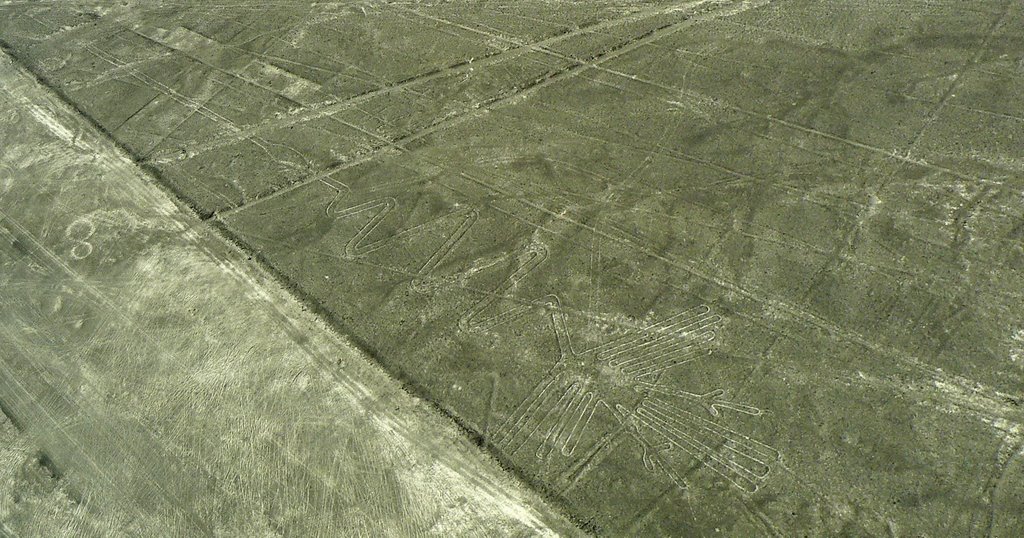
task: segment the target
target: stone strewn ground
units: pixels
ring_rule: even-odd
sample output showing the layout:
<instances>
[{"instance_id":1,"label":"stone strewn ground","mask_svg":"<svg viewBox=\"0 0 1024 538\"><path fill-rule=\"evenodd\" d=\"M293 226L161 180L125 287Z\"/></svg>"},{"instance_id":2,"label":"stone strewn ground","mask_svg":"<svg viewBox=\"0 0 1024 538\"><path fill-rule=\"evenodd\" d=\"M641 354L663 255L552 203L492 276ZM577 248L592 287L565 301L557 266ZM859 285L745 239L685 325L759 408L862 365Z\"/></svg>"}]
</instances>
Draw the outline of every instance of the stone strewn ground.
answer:
<instances>
[{"instance_id":1,"label":"stone strewn ground","mask_svg":"<svg viewBox=\"0 0 1024 538\"><path fill-rule=\"evenodd\" d=\"M8 50L113 137L158 178L387 369L473 433L507 466L594 531L615 535L1021 535L1021 425L1024 421L1024 201L1023 16L1018 2L757 0L675 2L411 2L290 4L6 4L0 34ZM75 225L70 240L88 241L89 226Z\"/></svg>"}]
</instances>

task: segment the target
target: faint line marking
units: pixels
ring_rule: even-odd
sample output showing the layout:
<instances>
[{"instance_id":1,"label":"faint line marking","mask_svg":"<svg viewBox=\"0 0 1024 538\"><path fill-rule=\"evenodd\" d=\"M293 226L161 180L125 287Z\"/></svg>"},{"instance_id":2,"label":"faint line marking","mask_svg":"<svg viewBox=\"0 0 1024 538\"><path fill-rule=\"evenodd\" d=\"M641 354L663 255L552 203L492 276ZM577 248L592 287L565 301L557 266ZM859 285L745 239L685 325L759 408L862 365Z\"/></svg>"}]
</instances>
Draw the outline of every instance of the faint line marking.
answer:
<instances>
[{"instance_id":1,"label":"faint line marking","mask_svg":"<svg viewBox=\"0 0 1024 538\"><path fill-rule=\"evenodd\" d=\"M666 370L689 363L706 354L722 318L704 305L681 312L646 327L640 334L632 333L581 352L573 348L558 297L549 296L549 312L559 355L553 366L495 431L493 445L511 456L531 445L537 460L546 460L553 452L576 462L575 454L599 408L608 409L620 424L625 425L644 450L643 464L647 470L664 472L675 483L685 487L685 482L672 458L681 452L746 492L755 492L769 475L772 463L781 457L775 449L715 422L726 410L759 417L763 412L756 407L728 400L723 388L701 394L664 387L659 381ZM698 413L685 410L686 403L695 408Z\"/></svg>"},{"instance_id":2,"label":"faint line marking","mask_svg":"<svg viewBox=\"0 0 1024 538\"><path fill-rule=\"evenodd\" d=\"M488 56L470 61L463 61L438 69L410 77L402 81L349 98L327 106L311 109L281 118L267 121L258 125L237 130L228 137L210 140L185 149L190 156L196 155L267 132L331 115L373 98L437 79L453 73L467 72L476 66L503 62L523 55L544 46L560 42L594 30L608 28L638 20L659 15L682 6L697 6L708 2L708 0L693 0L666 7L649 8L621 17L603 21L531 43L498 52ZM177 160L179 152L152 156L149 161L156 164Z\"/></svg>"},{"instance_id":3,"label":"faint line marking","mask_svg":"<svg viewBox=\"0 0 1024 538\"><path fill-rule=\"evenodd\" d=\"M620 243L684 271L697 278L756 301L768 310L784 314L813 326L830 332L880 355L893 358L906 367L924 374L936 382L947 383L967 389L961 379L952 377L913 356L876 343L857 332L846 329L829 320L789 302L767 295L756 289L748 289L728 279L709 272L692 263L670 255L663 254L629 237L609 233L571 216L565 212L555 212L541 205L462 171L458 176L554 218L588 230L614 242ZM1019 411L1005 404L997 391L984 387L969 389L992 408L1000 410L999 417L1016 416Z\"/></svg>"},{"instance_id":4,"label":"faint line marking","mask_svg":"<svg viewBox=\"0 0 1024 538\"><path fill-rule=\"evenodd\" d=\"M963 78L982 57L988 50L990 41L1007 20L1014 4L1014 0L1009 0L998 17L993 22L979 47L968 61L954 75L954 79L945 90L936 105L929 114L921 128L916 131L904 152L906 158L911 159L915 149L929 128L938 118L946 107L948 102L954 97L957 90L963 83Z\"/></svg>"},{"instance_id":5,"label":"faint line marking","mask_svg":"<svg viewBox=\"0 0 1024 538\"><path fill-rule=\"evenodd\" d=\"M84 217L80 217L69 224L66 228L64 233L66 238L73 243L70 253L71 257L77 260L81 260L91 255L94 249L93 245L87 240L93 236L96 231L96 226L92 221Z\"/></svg>"},{"instance_id":6,"label":"faint line marking","mask_svg":"<svg viewBox=\"0 0 1024 538\"><path fill-rule=\"evenodd\" d=\"M345 245L343 257L347 259L355 259L364 257L389 245L402 238L417 234L440 221L455 219L457 224L442 242L420 266L412 283L412 287L415 291L424 292L429 290L432 282L428 277L438 268L459 245L479 218L479 211L474 208L455 208L451 211L427 222L396 231L376 240L371 240L372 235L378 228L399 205L395 197L383 197L335 211L333 215L337 220L367 213L372 213L367 222L354 233Z\"/></svg>"}]
</instances>

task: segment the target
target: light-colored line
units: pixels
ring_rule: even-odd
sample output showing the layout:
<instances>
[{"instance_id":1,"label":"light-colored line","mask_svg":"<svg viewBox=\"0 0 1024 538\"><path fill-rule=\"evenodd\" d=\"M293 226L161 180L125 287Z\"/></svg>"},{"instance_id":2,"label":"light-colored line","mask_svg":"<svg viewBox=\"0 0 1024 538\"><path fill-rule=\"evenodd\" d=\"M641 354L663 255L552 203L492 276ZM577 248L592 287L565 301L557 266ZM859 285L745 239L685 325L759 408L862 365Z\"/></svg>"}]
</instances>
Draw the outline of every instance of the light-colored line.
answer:
<instances>
[{"instance_id":1,"label":"light-colored line","mask_svg":"<svg viewBox=\"0 0 1024 538\"><path fill-rule=\"evenodd\" d=\"M637 411L637 417L648 427L677 447L688 453L707 467L746 491L756 491L758 483L764 478L724 456L714 448L666 423L659 417L642 409Z\"/></svg>"},{"instance_id":2,"label":"light-colored line","mask_svg":"<svg viewBox=\"0 0 1024 538\"><path fill-rule=\"evenodd\" d=\"M660 373L670 368L692 362L696 360L698 353L703 349L698 346L694 346L685 352L666 354L648 360L644 362L626 367L622 369L624 373L631 376L635 379Z\"/></svg>"},{"instance_id":3,"label":"light-colored line","mask_svg":"<svg viewBox=\"0 0 1024 538\"><path fill-rule=\"evenodd\" d=\"M684 409L680 409L656 398L648 398L641 407L662 414L668 421L690 422L694 426L713 435L729 441L729 448L738 454L741 454L766 467L772 462L780 460L780 455L775 449L738 432L694 414ZM745 449L749 452L742 452L740 448Z\"/></svg>"},{"instance_id":4,"label":"light-colored line","mask_svg":"<svg viewBox=\"0 0 1024 538\"><path fill-rule=\"evenodd\" d=\"M687 324L674 329L670 333L660 335L652 339L639 338L621 346L617 347L613 350L599 354L600 360L606 360L612 365L618 365L627 364L637 359L627 358L619 361L615 358L631 352L642 351L651 347L658 348L665 345L680 344L694 339L693 333L704 330L718 323L722 318L716 314L710 316L690 320ZM637 340L643 343L636 344Z\"/></svg>"},{"instance_id":5,"label":"light-colored line","mask_svg":"<svg viewBox=\"0 0 1024 538\"><path fill-rule=\"evenodd\" d=\"M230 213L275 198L356 165L364 163L379 157L378 151L391 150L403 151L402 144L480 116L494 109L517 102L559 81L577 76L586 70L623 55L629 52L678 32L696 23L738 13L751 7L764 4L766 0L752 2L748 0L733 8L720 10L692 17L660 28L617 48L611 50L593 60L583 61L573 59L569 67L559 72L537 81L510 94L495 97L463 114L442 120L418 132L405 135L397 141L350 161L341 166L325 170L254 200L244 205L224 209L219 213ZM681 5L694 7L708 2L711 0L698 0ZM328 114L322 114L309 119L314 119ZM301 121L292 123L290 121L285 126L292 125ZM544 48L543 53L548 54L549 50ZM244 139L251 135L240 137Z\"/></svg>"},{"instance_id":6,"label":"light-colored line","mask_svg":"<svg viewBox=\"0 0 1024 538\"><path fill-rule=\"evenodd\" d=\"M945 382L950 377L943 372L911 355L868 339L856 331L852 331L786 301L765 295L759 290L750 290L728 279L712 273L693 264L656 251L629 238L618 236L592 226L566 213L555 212L531 200L520 197L498 185L490 183L462 171L458 176L472 183L491 190L551 217L580 227L611 241L619 243L685 272L696 278L755 301L767 307L830 333L882 356L892 358L905 367L923 373L936 380ZM986 408L998 410L1000 418L1019 415L1020 411L1008 405L996 390L974 388L971 392L986 401Z\"/></svg>"},{"instance_id":7,"label":"light-colored line","mask_svg":"<svg viewBox=\"0 0 1024 538\"><path fill-rule=\"evenodd\" d=\"M532 421L533 426L527 431L523 431L525 434L518 446L511 446L509 452L514 453L521 449L533 438L537 431L545 425L552 416L556 420L560 420L566 412L565 405L574 398L576 394L582 390L581 383L577 381L570 384L562 393L556 402L546 409L541 417L530 417L536 419ZM528 426L531 421L527 421Z\"/></svg>"},{"instance_id":8,"label":"light-colored line","mask_svg":"<svg viewBox=\"0 0 1024 538\"><path fill-rule=\"evenodd\" d=\"M678 339L681 333L685 333L701 321L715 318L715 316L710 317L706 314L701 314L696 317L689 317L677 322L686 324L679 327L675 324L665 325L654 330L645 328L642 335L631 337L625 341L616 340L614 345L600 348L597 355L600 359L614 362L613 358L653 343L666 340ZM650 333L657 331L657 336L651 336Z\"/></svg>"},{"instance_id":9,"label":"light-colored line","mask_svg":"<svg viewBox=\"0 0 1024 538\"><path fill-rule=\"evenodd\" d=\"M538 406L543 404L543 398L552 385L558 381L557 376L553 376L541 380L530 393L530 395L519 404L516 409L504 422L499 429L500 433L494 445L506 445L511 443L519 433L524 426L524 421L528 421L533 410Z\"/></svg>"},{"instance_id":10,"label":"light-colored line","mask_svg":"<svg viewBox=\"0 0 1024 538\"><path fill-rule=\"evenodd\" d=\"M465 72L495 63L502 63L547 46L575 37L585 32L624 24L640 19L659 15L670 9L677 9L681 6L700 5L708 0L698 0L676 4L670 7L651 8L623 17L577 29L522 46L498 52L486 57L469 61L462 61L437 70L414 76L389 86L369 91L334 104L304 111L279 119L271 120L252 127L242 129L227 138L215 139L185 149L190 156L195 156L220 147L238 142L252 136L314 120L337 113L374 98L409 88L451 75ZM157 164L173 161L177 158L155 156L150 162Z\"/></svg>"},{"instance_id":11,"label":"light-colored line","mask_svg":"<svg viewBox=\"0 0 1024 538\"><path fill-rule=\"evenodd\" d=\"M571 457L575 452L583 436L592 420L598 405L602 403L592 392L588 394L588 398L583 404L583 411L579 416L563 445L561 450L563 456ZM572 446L568 445L572 440Z\"/></svg>"}]
</instances>

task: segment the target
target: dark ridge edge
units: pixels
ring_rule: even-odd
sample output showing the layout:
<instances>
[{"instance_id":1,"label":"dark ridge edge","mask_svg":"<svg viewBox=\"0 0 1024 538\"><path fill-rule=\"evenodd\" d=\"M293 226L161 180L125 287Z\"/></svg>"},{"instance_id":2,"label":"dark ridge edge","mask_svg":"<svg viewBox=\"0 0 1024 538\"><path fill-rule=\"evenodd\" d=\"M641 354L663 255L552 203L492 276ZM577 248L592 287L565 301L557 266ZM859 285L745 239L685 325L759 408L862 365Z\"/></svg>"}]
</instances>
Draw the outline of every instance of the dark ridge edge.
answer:
<instances>
[{"instance_id":1,"label":"dark ridge edge","mask_svg":"<svg viewBox=\"0 0 1024 538\"><path fill-rule=\"evenodd\" d=\"M204 221L210 219L215 212L206 208L196 200L168 181L164 180L158 170L122 143L107 129L75 103L73 99L56 84L50 80L43 74L32 68L31 62L6 40L0 37L0 51L6 54L39 84L51 92L76 113L87 121L89 125L100 133L137 166L145 172L163 190L175 199L186 205L199 219Z\"/></svg>"},{"instance_id":2,"label":"dark ridge edge","mask_svg":"<svg viewBox=\"0 0 1024 538\"><path fill-rule=\"evenodd\" d=\"M571 510L568 501L555 490L527 473L491 444L452 409L444 405L431 395L429 388L406 375L400 368L379 359L379 351L371 344L351 331L339 317L280 270L258 250L249 245L240 235L232 230L222 221L215 218L208 221L229 243L254 261L304 306L364 354L391 379L398 382L403 391L424 402L435 412L450 420L460 432L498 464L501 469L536 492L559 514L583 531L593 535L603 535L603 530L595 521L582 519Z\"/></svg>"}]
</instances>

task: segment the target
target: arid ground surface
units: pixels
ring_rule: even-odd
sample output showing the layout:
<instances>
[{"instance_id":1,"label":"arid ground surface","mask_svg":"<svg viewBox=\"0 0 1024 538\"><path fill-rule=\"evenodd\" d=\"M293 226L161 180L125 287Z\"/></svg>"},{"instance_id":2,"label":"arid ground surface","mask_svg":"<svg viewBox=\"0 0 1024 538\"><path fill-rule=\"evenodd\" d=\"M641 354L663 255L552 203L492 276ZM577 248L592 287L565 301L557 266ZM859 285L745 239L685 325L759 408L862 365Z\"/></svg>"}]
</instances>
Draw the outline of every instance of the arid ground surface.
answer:
<instances>
[{"instance_id":1,"label":"arid ground surface","mask_svg":"<svg viewBox=\"0 0 1024 538\"><path fill-rule=\"evenodd\" d=\"M0 448L0 533L52 528L184 535L569 534L708 536L1022 536L1024 529L1024 6L1018 1L831 0L251 2L35 1L0 1L0 44L8 58L0 70L0 263L0 360L0 432L13 448Z\"/></svg>"},{"instance_id":2,"label":"arid ground surface","mask_svg":"<svg viewBox=\"0 0 1024 538\"><path fill-rule=\"evenodd\" d=\"M110 140L7 59L0 63L0 114L3 118L4 172L0 202L0 266L2 270L0 384L0 530L18 536L288 536L521 535L573 533L575 527L497 465L453 424L424 402L410 396L357 349L324 326L318 319L208 225L175 204Z\"/></svg>"}]
</instances>

